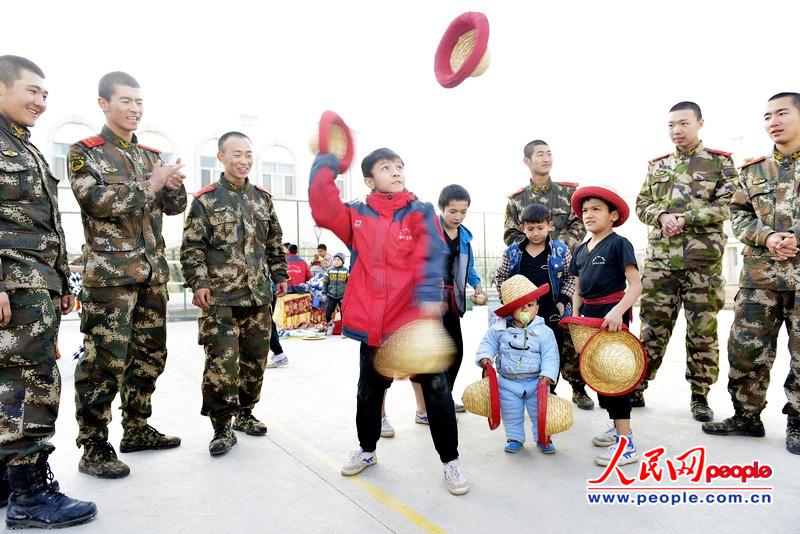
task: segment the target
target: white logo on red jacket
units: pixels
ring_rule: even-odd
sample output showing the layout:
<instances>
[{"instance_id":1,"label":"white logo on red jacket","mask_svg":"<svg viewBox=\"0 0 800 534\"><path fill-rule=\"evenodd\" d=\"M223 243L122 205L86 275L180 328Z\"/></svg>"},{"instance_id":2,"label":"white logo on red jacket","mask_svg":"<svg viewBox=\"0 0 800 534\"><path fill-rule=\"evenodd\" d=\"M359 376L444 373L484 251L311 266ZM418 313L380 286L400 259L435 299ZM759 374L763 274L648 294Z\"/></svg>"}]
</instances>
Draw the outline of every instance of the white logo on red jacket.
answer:
<instances>
[{"instance_id":1,"label":"white logo on red jacket","mask_svg":"<svg viewBox=\"0 0 800 534\"><path fill-rule=\"evenodd\" d=\"M403 228L398 236L399 241L400 240L411 241L413 238L409 229L407 228Z\"/></svg>"}]
</instances>

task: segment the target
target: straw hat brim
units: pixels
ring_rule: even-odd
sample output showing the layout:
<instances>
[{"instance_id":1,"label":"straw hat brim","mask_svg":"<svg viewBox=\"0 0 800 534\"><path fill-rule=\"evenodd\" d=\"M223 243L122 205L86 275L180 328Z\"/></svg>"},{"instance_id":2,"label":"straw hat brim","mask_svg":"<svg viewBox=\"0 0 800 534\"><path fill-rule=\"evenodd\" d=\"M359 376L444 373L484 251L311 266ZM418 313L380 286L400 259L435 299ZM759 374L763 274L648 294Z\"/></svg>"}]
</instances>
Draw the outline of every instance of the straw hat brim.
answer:
<instances>
[{"instance_id":1,"label":"straw hat brim","mask_svg":"<svg viewBox=\"0 0 800 534\"><path fill-rule=\"evenodd\" d=\"M439 320L429 319L419 319L404 325L394 332L379 348L373 361L374 368L382 376L392 379L401 379L416 375L429 374L437 374L449 368L455 357L456 348L452 339L443 327Z\"/></svg>"},{"instance_id":2,"label":"straw hat brim","mask_svg":"<svg viewBox=\"0 0 800 534\"><path fill-rule=\"evenodd\" d=\"M586 342L602 328L603 318L578 317L572 316L563 318L558 323L559 327L569 330L570 336L577 352L581 352ZM622 324L620 329L628 330L628 327Z\"/></svg>"},{"instance_id":3,"label":"straw hat brim","mask_svg":"<svg viewBox=\"0 0 800 534\"><path fill-rule=\"evenodd\" d=\"M616 332L601 331L592 336L585 344L579 356L579 371L583 381L596 392L608 396L620 396L629 393L641 383L647 371L647 354L639 339L630 332L621 330Z\"/></svg>"},{"instance_id":4,"label":"straw hat brim","mask_svg":"<svg viewBox=\"0 0 800 534\"><path fill-rule=\"evenodd\" d=\"M511 314L516 309L534 300L547 293L550 288L549 284L544 284L534 290L506 304L495 310L495 314L499 317L503 317Z\"/></svg>"},{"instance_id":5,"label":"straw hat brim","mask_svg":"<svg viewBox=\"0 0 800 534\"><path fill-rule=\"evenodd\" d=\"M444 34L436 51L434 69L437 80L442 87L453 88L460 84L476 70L488 48L489 28L488 20L484 14L477 12L466 12L451 22ZM460 37L473 29L476 33L476 40L475 45L470 54L458 70L453 72L450 62L450 56Z\"/></svg>"},{"instance_id":6,"label":"straw hat brim","mask_svg":"<svg viewBox=\"0 0 800 534\"><path fill-rule=\"evenodd\" d=\"M347 171L351 164L354 156L354 145L351 132L349 128L340 116L332 111L328 110L322 113L319 124L319 149L320 153L331 153L331 132L334 126L338 126L345 135L347 146L344 154L340 158L339 171L340 175Z\"/></svg>"},{"instance_id":7,"label":"straw hat brim","mask_svg":"<svg viewBox=\"0 0 800 534\"><path fill-rule=\"evenodd\" d=\"M619 214L619 219L612 224L615 228L625 223L630 214L630 210L626 202L616 193L609 189L597 186L586 186L577 189L572 195L571 208L574 214L582 221L582 203L585 198L593 197L600 198L604 200L615 207Z\"/></svg>"},{"instance_id":8,"label":"straw hat brim","mask_svg":"<svg viewBox=\"0 0 800 534\"><path fill-rule=\"evenodd\" d=\"M501 421L499 391L499 387L496 372L493 367L489 366L484 371L484 375L482 379L467 386L462 396L462 403L469 412L488 418L488 422L490 430L494 430L499 426Z\"/></svg>"},{"instance_id":9,"label":"straw hat brim","mask_svg":"<svg viewBox=\"0 0 800 534\"><path fill-rule=\"evenodd\" d=\"M540 382L537 387L537 419L538 441L545 446L549 443L549 436L562 432L572 427L573 421L573 417L572 408L569 402L555 395L550 394L548 385L544 382Z\"/></svg>"}]
</instances>

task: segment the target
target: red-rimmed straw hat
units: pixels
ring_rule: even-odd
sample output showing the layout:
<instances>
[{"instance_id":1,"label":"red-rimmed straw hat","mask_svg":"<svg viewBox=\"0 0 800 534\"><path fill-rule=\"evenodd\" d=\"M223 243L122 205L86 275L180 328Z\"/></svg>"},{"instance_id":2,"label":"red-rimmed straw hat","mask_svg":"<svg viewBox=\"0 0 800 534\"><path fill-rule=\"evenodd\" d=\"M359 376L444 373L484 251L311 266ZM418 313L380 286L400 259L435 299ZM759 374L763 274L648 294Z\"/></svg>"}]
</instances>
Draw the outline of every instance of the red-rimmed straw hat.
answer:
<instances>
[{"instance_id":1,"label":"red-rimmed straw hat","mask_svg":"<svg viewBox=\"0 0 800 534\"><path fill-rule=\"evenodd\" d=\"M350 129L340 116L333 111L327 110L322 115L320 119L317 140L312 140L311 147L313 152L326 153L332 153L340 159L339 174L346 172L352 162L354 155L354 145Z\"/></svg>"},{"instance_id":2,"label":"red-rimmed straw hat","mask_svg":"<svg viewBox=\"0 0 800 534\"><path fill-rule=\"evenodd\" d=\"M603 318L576 317L564 317L558 322L558 326L569 331L574 346L577 352L580 353L586 341L601 330ZM621 329L625 330L629 329L622 323Z\"/></svg>"},{"instance_id":3,"label":"red-rimmed straw hat","mask_svg":"<svg viewBox=\"0 0 800 534\"><path fill-rule=\"evenodd\" d=\"M443 36L436 51L434 69L438 83L446 88L452 88L460 84L468 77L479 76L485 72L489 65L490 57L488 51L489 25L485 15L478 12L468 12L461 15L451 22Z\"/></svg>"},{"instance_id":4,"label":"red-rimmed straw hat","mask_svg":"<svg viewBox=\"0 0 800 534\"><path fill-rule=\"evenodd\" d=\"M628 393L638 386L643 379L647 370L647 355L646 351L638 338L628 331L624 330L613 332L602 330L595 334L587 341L580 352L579 361L579 372L585 383L595 391L606 396L620 396Z\"/></svg>"},{"instance_id":5,"label":"red-rimmed straw hat","mask_svg":"<svg viewBox=\"0 0 800 534\"><path fill-rule=\"evenodd\" d=\"M550 436L564 431L570 428L573 424L573 414L570 402L562 398L550 393L548 384L544 381L540 381L537 387L537 420L538 440L543 446L547 446L550 442Z\"/></svg>"},{"instance_id":6,"label":"red-rimmed straw hat","mask_svg":"<svg viewBox=\"0 0 800 534\"><path fill-rule=\"evenodd\" d=\"M467 386L462 395L462 401L465 408L470 412L488 418L488 422L490 430L494 430L500 425L501 419L498 381L495 369L491 366L487 366L483 372L483 378Z\"/></svg>"},{"instance_id":7,"label":"red-rimmed straw hat","mask_svg":"<svg viewBox=\"0 0 800 534\"><path fill-rule=\"evenodd\" d=\"M498 316L503 317L509 315L516 309L532 301L537 299L549 291L549 284L544 284L538 287L523 275L514 275L503 283L501 287L502 300L505 304L493 312Z\"/></svg>"},{"instance_id":8,"label":"red-rimmed straw hat","mask_svg":"<svg viewBox=\"0 0 800 534\"><path fill-rule=\"evenodd\" d=\"M592 197L602 199L615 207L620 217L613 224L614 228L620 226L626 221L630 214L630 210L626 202L617 193L610 189L596 186L586 186L578 188L573 194L571 201L571 207L574 214L581 220L583 220L582 211L582 203L584 199Z\"/></svg>"}]
</instances>

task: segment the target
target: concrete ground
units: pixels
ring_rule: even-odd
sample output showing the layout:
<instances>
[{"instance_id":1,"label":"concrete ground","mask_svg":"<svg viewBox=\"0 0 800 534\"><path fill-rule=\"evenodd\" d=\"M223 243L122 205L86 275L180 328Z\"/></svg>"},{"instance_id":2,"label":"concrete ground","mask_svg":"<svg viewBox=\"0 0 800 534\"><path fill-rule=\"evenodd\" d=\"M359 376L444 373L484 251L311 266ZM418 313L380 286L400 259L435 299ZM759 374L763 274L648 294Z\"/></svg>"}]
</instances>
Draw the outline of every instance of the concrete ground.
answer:
<instances>
[{"instance_id":1,"label":"concrete ground","mask_svg":"<svg viewBox=\"0 0 800 534\"><path fill-rule=\"evenodd\" d=\"M268 436L260 438L239 435L239 444L227 455L212 459L206 449L212 433L209 421L199 415L203 352L196 342L196 322L169 323L169 360L154 397L154 414L150 422L161 431L183 437L179 449L119 455L131 466L131 476L121 480L99 480L79 473L73 400L73 362L62 359L63 395L52 466L63 489L72 496L94 500L100 509L96 520L69 532L103 533L368 532L495 532L543 530L549 532L704 532L797 532L800 516L800 458L784 450L785 417L779 414L785 399L782 387L788 368L786 337L782 334L765 413L766 439L705 436L688 413L689 389L684 377L683 323L681 319L657 379L646 394L647 408L635 410L632 423L640 451L664 445L668 459L699 445L707 446L706 463L749 464L756 460L773 465L774 478L756 485L774 488L772 505L685 504L678 506L589 505L587 501L587 481L603 472L592 461L598 450L589 441L607 423L604 410L574 411L574 427L554 438L559 453L545 457L529 442L517 456L503 453L505 438L502 427L490 433L485 419L471 414L458 414L461 462L472 488L466 496L455 497L448 494L427 427L414 423L414 400L409 382L398 382L388 391L387 410L397 436L378 442L379 465L346 479L338 473L349 451L357 446L354 418L358 347L355 342L337 337L319 341L288 339L282 342L291 362L286 368L267 370L261 401L255 413L269 425ZM480 377L471 359L486 326L485 308L477 308L462 320L467 352L456 386L457 398L466 385ZM727 366L724 350L721 377L709 396L718 419L732 414L727 388ZM80 341L77 321L64 321L60 337L61 352L68 358ZM720 314L720 344L724 348L733 314L728 310ZM119 404L115 405L110 437L116 448L121 436ZM636 476L639 464L623 467L627 476ZM561 383L557 393L568 396L570 386ZM619 485L615 476L606 484ZM664 480L660 486L677 485Z\"/></svg>"}]
</instances>

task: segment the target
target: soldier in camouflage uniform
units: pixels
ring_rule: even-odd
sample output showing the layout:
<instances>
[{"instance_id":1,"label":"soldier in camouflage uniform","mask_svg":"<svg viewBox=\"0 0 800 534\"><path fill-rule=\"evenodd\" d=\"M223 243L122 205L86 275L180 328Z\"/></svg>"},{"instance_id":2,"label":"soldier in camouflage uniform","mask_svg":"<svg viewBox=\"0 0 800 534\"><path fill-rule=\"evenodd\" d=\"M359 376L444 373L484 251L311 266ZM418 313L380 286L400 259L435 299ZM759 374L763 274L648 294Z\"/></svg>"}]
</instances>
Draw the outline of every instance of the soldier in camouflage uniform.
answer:
<instances>
[{"instance_id":1,"label":"soldier in camouflage uniform","mask_svg":"<svg viewBox=\"0 0 800 534\"><path fill-rule=\"evenodd\" d=\"M797 199L800 186L800 93L780 93L770 98L765 115L765 128L775 145L772 153L744 165L730 205L734 233L744 245L740 289L735 300L735 314L728 344L728 354L730 366L728 388L735 412L732 417L718 423L704 423L703 430L708 434L762 437L766 434L759 415L766 405L766 395L772 366L776 356L777 339L781 325L785 323L789 338L790 370L784 385L787 401L782 412L788 416L786 446L791 453L800 454L800 300L797 292L800 288L800 260L798 246L800 239L800 206Z\"/></svg>"},{"instance_id":2,"label":"soldier in camouflage uniform","mask_svg":"<svg viewBox=\"0 0 800 534\"><path fill-rule=\"evenodd\" d=\"M181 263L186 284L194 291L193 303L203 309L199 322L199 343L205 347L206 361L202 384L202 415L210 417L214 432L209 448L210 455L225 454L237 441L232 429L256 436L266 435L267 427L251 414L259 399L268 356L272 309L271 279L275 282L277 297L286 293L288 276L286 258L281 244L282 232L269 193L260 186L250 183L247 177L254 161L250 139L240 132L228 132L218 140L219 158L225 170L218 181L197 192L185 224L181 254Z\"/></svg>"},{"instance_id":3,"label":"soldier in camouflage uniform","mask_svg":"<svg viewBox=\"0 0 800 534\"><path fill-rule=\"evenodd\" d=\"M36 527L53 528L82 523L94 517L97 511L93 503L77 501L58 492L58 484L52 480L47 459L54 448L49 441L54 434L59 405L61 382L55 354L60 315L72 311L74 299L69 291L66 246L58 209L58 183L42 155L30 141L30 129L45 110L47 93L44 86L44 74L33 62L17 56L0 56L0 506L8 505L6 517L8 528Z\"/></svg>"},{"instance_id":4,"label":"soldier in camouflage uniform","mask_svg":"<svg viewBox=\"0 0 800 534\"><path fill-rule=\"evenodd\" d=\"M669 134L676 147L675 151L650 161L646 177L636 202L636 211L640 220L651 227L647 252L642 277L643 290L640 302L641 340L648 353L648 375L632 395L631 402L634 407L644 407L643 391L655 376L661 364L682 303L687 322L686 341L686 379L691 387L690 409L695 421L712 421L713 413L707 402L708 391L719 375L719 353L716 317L725 300L725 285L721 265L727 238L723 230L723 223L730 215L728 206L733 190L736 171L729 153L704 147L698 136L703 123L700 107L692 102L680 102L671 108L668 123Z\"/></svg>"},{"instance_id":5,"label":"soldier in camouflage uniform","mask_svg":"<svg viewBox=\"0 0 800 534\"><path fill-rule=\"evenodd\" d=\"M106 125L100 134L71 145L69 156L71 186L81 208L86 241L81 330L85 335L85 355L79 360L75 373L76 413L79 429L77 444L85 449L79 464L79 471L103 478L117 478L129 475L129 467L119 460L108 440L108 424L111 419L111 403L119 390L121 396L124 434L120 444L121 452L178 447L181 439L161 434L146 423L152 411L151 400L157 378L164 370L166 359L166 313L169 271L165 257L162 233L162 216L183 214L187 200L179 165L163 165L157 150L139 145L135 133L143 111L138 82L125 73L113 72L102 77L99 85L100 105L106 116Z\"/></svg>"},{"instance_id":6,"label":"soldier in camouflage uniform","mask_svg":"<svg viewBox=\"0 0 800 534\"><path fill-rule=\"evenodd\" d=\"M504 223L504 240L507 246L521 241L526 237L521 229L520 216L525 207L534 203L545 204L551 210L553 229L549 234L551 239L565 243L571 251L582 242L586 234L585 228L581 221L571 210L571 198L579 183L571 182L555 182L551 180L550 173L553 161L550 147L543 140L534 140L523 147L524 163L529 170L531 176L528 184L509 196ZM578 369L578 357L570 336L565 336L563 349L561 353L561 374L573 387L573 401L580 409L592 410L595 404L585 391L585 386Z\"/></svg>"}]
</instances>

